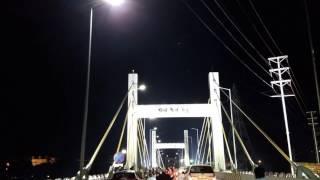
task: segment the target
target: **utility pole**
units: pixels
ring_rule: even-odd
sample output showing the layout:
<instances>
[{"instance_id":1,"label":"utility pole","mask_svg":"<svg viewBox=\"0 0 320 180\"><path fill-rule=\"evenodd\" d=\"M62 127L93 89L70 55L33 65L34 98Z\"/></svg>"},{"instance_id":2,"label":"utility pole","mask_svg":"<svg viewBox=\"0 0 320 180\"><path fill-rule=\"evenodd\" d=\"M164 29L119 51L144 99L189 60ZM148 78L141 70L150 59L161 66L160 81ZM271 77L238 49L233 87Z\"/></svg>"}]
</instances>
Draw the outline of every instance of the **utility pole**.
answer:
<instances>
[{"instance_id":1,"label":"utility pole","mask_svg":"<svg viewBox=\"0 0 320 180\"><path fill-rule=\"evenodd\" d=\"M314 121L317 120L317 119L318 118L313 115L317 112L315 111L307 111L309 112L305 112L310 115L310 117L306 119L310 120L310 122L308 122L308 125L312 126L313 132L313 136L315 148L316 160L317 163L319 163L319 157L318 146L317 137L316 133L315 126L319 124L318 123Z\"/></svg>"},{"instance_id":2,"label":"utility pole","mask_svg":"<svg viewBox=\"0 0 320 180\"><path fill-rule=\"evenodd\" d=\"M281 64L283 61L287 61L288 60L288 56L286 55L284 56L280 56L276 57L268 58L271 69L269 71L271 75L271 77L274 73L277 79L278 77L278 80L270 81L273 89L275 84L280 90L280 94L278 95L270 96L273 97L280 97L282 102L283 113L285 124L286 133L287 139L288 149L290 161L292 161L292 155L290 137L287 116L286 108L285 97L291 96L295 96L291 94L286 95L284 91L284 86L288 85L291 86L291 79L283 79L287 76L283 76L286 74L289 74L289 67L282 67ZM294 175L294 170L292 164L291 167L291 174Z\"/></svg>"},{"instance_id":3,"label":"utility pole","mask_svg":"<svg viewBox=\"0 0 320 180\"><path fill-rule=\"evenodd\" d=\"M316 62L315 51L313 45L311 29L309 14L307 2L308 1L304 0L305 10L307 26L307 30L308 34L309 44L311 52L312 62L313 67L313 71L315 83L317 97L318 107L318 113L320 113L320 92L318 78L317 70L316 66Z\"/></svg>"}]
</instances>

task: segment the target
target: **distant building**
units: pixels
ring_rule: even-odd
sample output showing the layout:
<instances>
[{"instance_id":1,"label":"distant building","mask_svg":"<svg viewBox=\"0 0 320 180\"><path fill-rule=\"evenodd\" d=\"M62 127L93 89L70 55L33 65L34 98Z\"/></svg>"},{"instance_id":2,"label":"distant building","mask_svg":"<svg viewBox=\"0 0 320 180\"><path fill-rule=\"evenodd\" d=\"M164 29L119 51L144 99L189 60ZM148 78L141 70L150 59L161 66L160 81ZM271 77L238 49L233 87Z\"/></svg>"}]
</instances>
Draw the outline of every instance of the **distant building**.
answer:
<instances>
[{"instance_id":1,"label":"distant building","mask_svg":"<svg viewBox=\"0 0 320 180\"><path fill-rule=\"evenodd\" d=\"M56 163L56 158L52 157L44 156L32 156L31 160L32 166L36 166L46 164L52 164Z\"/></svg>"}]
</instances>

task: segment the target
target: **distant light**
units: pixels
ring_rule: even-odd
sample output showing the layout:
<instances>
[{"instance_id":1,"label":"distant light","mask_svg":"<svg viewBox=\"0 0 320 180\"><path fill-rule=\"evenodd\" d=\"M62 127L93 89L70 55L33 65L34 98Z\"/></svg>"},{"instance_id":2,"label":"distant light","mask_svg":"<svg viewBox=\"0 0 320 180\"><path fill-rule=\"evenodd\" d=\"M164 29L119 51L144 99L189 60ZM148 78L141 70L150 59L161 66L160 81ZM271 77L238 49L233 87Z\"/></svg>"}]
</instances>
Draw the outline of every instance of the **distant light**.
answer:
<instances>
[{"instance_id":1,"label":"distant light","mask_svg":"<svg viewBox=\"0 0 320 180\"><path fill-rule=\"evenodd\" d=\"M123 4L124 2L124 0L103 0L112 6L119 6Z\"/></svg>"},{"instance_id":2,"label":"distant light","mask_svg":"<svg viewBox=\"0 0 320 180\"><path fill-rule=\"evenodd\" d=\"M190 163L193 163L195 161L192 159L190 159Z\"/></svg>"},{"instance_id":3,"label":"distant light","mask_svg":"<svg viewBox=\"0 0 320 180\"><path fill-rule=\"evenodd\" d=\"M157 135L156 138L159 138L159 135Z\"/></svg>"},{"instance_id":4,"label":"distant light","mask_svg":"<svg viewBox=\"0 0 320 180\"><path fill-rule=\"evenodd\" d=\"M258 164L261 164L263 162L260 160L258 160Z\"/></svg>"},{"instance_id":5,"label":"distant light","mask_svg":"<svg viewBox=\"0 0 320 180\"><path fill-rule=\"evenodd\" d=\"M159 128L155 127L154 126L153 130L157 130Z\"/></svg>"},{"instance_id":6,"label":"distant light","mask_svg":"<svg viewBox=\"0 0 320 180\"><path fill-rule=\"evenodd\" d=\"M9 167L10 165L9 161L8 163L7 161L6 166Z\"/></svg>"},{"instance_id":7,"label":"distant light","mask_svg":"<svg viewBox=\"0 0 320 180\"><path fill-rule=\"evenodd\" d=\"M183 163L184 161L184 159L180 159L180 162Z\"/></svg>"},{"instance_id":8,"label":"distant light","mask_svg":"<svg viewBox=\"0 0 320 180\"><path fill-rule=\"evenodd\" d=\"M176 155L178 155L178 152L176 152Z\"/></svg>"},{"instance_id":9,"label":"distant light","mask_svg":"<svg viewBox=\"0 0 320 180\"><path fill-rule=\"evenodd\" d=\"M122 149L121 152L121 153L126 154L127 150L126 152L126 149Z\"/></svg>"},{"instance_id":10,"label":"distant light","mask_svg":"<svg viewBox=\"0 0 320 180\"><path fill-rule=\"evenodd\" d=\"M158 140L158 143L161 143L161 140Z\"/></svg>"},{"instance_id":11,"label":"distant light","mask_svg":"<svg viewBox=\"0 0 320 180\"><path fill-rule=\"evenodd\" d=\"M146 90L146 86L143 84L141 85L140 85L138 89L142 91Z\"/></svg>"}]
</instances>

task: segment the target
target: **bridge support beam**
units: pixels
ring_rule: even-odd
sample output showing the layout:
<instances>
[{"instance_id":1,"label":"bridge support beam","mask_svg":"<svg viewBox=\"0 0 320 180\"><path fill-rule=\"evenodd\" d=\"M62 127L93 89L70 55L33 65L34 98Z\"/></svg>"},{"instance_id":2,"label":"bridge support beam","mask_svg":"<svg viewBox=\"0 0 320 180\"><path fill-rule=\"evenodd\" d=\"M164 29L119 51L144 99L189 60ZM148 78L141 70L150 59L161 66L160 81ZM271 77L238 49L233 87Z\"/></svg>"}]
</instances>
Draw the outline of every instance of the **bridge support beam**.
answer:
<instances>
[{"instance_id":1,"label":"bridge support beam","mask_svg":"<svg viewBox=\"0 0 320 180\"><path fill-rule=\"evenodd\" d=\"M134 116L134 112L136 105L137 107L138 99L137 93L138 91L138 75L135 73L130 73L128 76L128 111L127 132L127 148L126 167L129 168L135 167L133 168L137 170L137 155L138 151L137 147L138 141L138 132L137 134L138 124L137 117Z\"/></svg>"},{"instance_id":2,"label":"bridge support beam","mask_svg":"<svg viewBox=\"0 0 320 180\"><path fill-rule=\"evenodd\" d=\"M157 157L156 153L157 155L156 142L157 144L156 139L156 130L152 130L151 133L151 144L152 142L151 150L151 154L152 160L151 158L152 164L152 168L158 167L157 161Z\"/></svg>"},{"instance_id":3,"label":"bridge support beam","mask_svg":"<svg viewBox=\"0 0 320 180\"><path fill-rule=\"evenodd\" d=\"M209 75L210 98L211 102L210 103L215 106L212 110L214 114L210 117L212 126L212 133L213 147L214 163L214 167L216 171L220 170L224 170L226 169L225 164L225 157L223 139L222 123L221 110L220 98L219 81L219 74L216 72L210 72Z\"/></svg>"},{"instance_id":4,"label":"bridge support beam","mask_svg":"<svg viewBox=\"0 0 320 180\"><path fill-rule=\"evenodd\" d=\"M190 165L189 152L189 143L188 138L189 140L188 131L189 130L184 130L184 141L185 147L184 156L184 160L185 166L189 166Z\"/></svg>"}]
</instances>

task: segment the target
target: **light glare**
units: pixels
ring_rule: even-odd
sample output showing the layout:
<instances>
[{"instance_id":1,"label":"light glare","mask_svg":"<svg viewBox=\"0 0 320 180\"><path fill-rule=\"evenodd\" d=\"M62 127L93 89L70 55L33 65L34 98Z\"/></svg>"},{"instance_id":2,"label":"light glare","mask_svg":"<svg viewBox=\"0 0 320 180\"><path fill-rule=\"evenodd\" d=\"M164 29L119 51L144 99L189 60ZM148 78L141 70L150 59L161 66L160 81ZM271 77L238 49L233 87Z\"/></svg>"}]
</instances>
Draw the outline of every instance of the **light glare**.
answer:
<instances>
[{"instance_id":1,"label":"light glare","mask_svg":"<svg viewBox=\"0 0 320 180\"><path fill-rule=\"evenodd\" d=\"M112 6L119 6L123 4L124 2L124 0L103 0Z\"/></svg>"},{"instance_id":2,"label":"light glare","mask_svg":"<svg viewBox=\"0 0 320 180\"><path fill-rule=\"evenodd\" d=\"M143 84L139 86L139 90L143 91L146 90L146 86Z\"/></svg>"}]
</instances>

